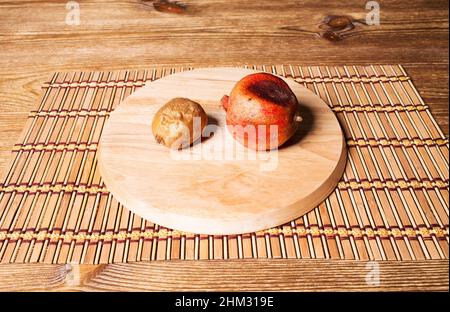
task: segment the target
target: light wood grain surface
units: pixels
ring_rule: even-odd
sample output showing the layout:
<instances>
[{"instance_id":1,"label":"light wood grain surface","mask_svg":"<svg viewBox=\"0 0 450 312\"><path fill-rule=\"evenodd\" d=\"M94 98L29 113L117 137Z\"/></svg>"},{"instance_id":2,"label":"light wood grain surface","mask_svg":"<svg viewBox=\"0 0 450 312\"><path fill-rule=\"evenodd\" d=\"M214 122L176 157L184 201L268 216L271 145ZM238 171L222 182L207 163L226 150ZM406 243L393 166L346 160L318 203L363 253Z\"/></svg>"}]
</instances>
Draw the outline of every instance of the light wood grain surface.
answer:
<instances>
[{"instance_id":1,"label":"light wood grain surface","mask_svg":"<svg viewBox=\"0 0 450 312\"><path fill-rule=\"evenodd\" d=\"M151 1L126 0L122 1L79 1L81 10L81 23L77 26L65 25L66 12L65 1L31 1L9 0L0 3L0 172L4 169L12 146L19 136L28 112L36 101L41 83L54 71L133 69L164 65L173 66L180 65L193 66L259 64L345 65L362 64L403 64L443 130L448 136L448 1L412 1L402 0L381 1L381 26L368 26L355 22L355 28L347 27L342 31L319 26L326 17L332 15L343 15L362 20L368 12L361 1L283 1L261 0L243 1L209 0L203 1L187 0L182 2L188 9L182 14L157 12ZM140 285L149 289L179 289L180 285L186 289L194 287L187 282L192 275L197 275L199 288L206 289L218 272L217 263L199 262L186 264L152 263L106 267L113 271L119 268L138 279L141 266L148 272L168 272L177 266L177 274L164 275L165 282L152 284L142 279ZM231 289L263 289L279 289L284 285L289 285L291 273L310 264L303 261L287 261L275 268L270 265L271 261L258 262L273 279L257 280L249 270L255 263L225 262L233 271L223 270L220 280ZM448 289L448 261L427 261L410 263L384 263L391 268L389 275L396 281L397 289ZM52 289L64 267L37 265L5 265L0 267L3 289ZM337 276L341 273L336 262L319 262L311 266L319 268L325 266ZM296 283L289 289L312 289L303 283ZM350 266L346 274L357 278L359 271ZM330 289L340 289L340 283L326 283ZM96 272L96 267L86 267L86 276ZM112 274L108 279L118 285L118 274ZM191 274L193 270L202 274ZM412 271L405 270L406 264Z\"/></svg>"},{"instance_id":2,"label":"light wood grain surface","mask_svg":"<svg viewBox=\"0 0 450 312\"><path fill-rule=\"evenodd\" d=\"M119 202L135 213L155 223L173 229L204 234L238 234L258 231L284 224L310 211L323 201L335 188L342 176L346 163L346 146L341 128L335 114L319 96L292 80L286 80L299 102L299 111L304 117L295 136L286 144L269 152L247 149L233 139L226 129L226 113L220 102L222 95L230 93L235 84L244 77L257 71L246 69L236 69L223 67L194 70L171 75L150 83L127 98L111 115L102 133L99 151L99 162L100 172L108 188ZM178 151L169 149L156 141L150 129L150 124L159 108L174 97L183 97L198 102L209 116L210 124L205 132L214 131L213 135L189 148Z\"/></svg>"}]
</instances>

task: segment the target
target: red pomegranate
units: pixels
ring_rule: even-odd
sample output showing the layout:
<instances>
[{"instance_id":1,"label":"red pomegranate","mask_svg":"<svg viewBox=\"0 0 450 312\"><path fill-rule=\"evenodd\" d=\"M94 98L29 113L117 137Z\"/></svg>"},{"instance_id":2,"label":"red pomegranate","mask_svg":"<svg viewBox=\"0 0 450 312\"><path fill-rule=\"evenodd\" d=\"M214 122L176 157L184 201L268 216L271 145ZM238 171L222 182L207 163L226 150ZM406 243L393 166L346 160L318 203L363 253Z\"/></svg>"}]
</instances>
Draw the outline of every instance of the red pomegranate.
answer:
<instances>
[{"instance_id":1,"label":"red pomegranate","mask_svg":"<svg viewBox=\"0 0 450 312\"><path fill-rule=\"evenodd\" d=\"M237 141L249 148L257 150L268 150L276 148L285 143L297 130L298 124L301 119L298 113L298 102L296 96L285 81L278 77L267 73L256 73L246 76L236 83L229 96L224 95L221 102L226 112L226 122L229 130Z\"/></svg>"}]
</instances>

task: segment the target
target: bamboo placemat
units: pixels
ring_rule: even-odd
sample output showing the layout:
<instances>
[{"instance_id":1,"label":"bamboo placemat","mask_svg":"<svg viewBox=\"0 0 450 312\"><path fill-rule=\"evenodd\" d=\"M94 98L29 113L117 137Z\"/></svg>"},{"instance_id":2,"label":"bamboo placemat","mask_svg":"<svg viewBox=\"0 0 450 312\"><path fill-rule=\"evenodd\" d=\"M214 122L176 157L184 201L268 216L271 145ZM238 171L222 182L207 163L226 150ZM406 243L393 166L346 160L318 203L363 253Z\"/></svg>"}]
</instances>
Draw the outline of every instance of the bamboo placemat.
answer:
<instances>
[{"instance_id":1,"label":"bamboo placemat","mask_svg":"<svg viewBox=\"0 0 450 312\"><path fill-rule=\"evenodd\" d=\"M103 127L110 113L127 96L147 82L188 68L159 68L137 71L56 73L42 87L43 91L36 107L30 114L18 143L14 147L10 164L0 184L0 262L91 263L105 263L147 260L256 258L307 258L396 260L449 259L449 142L439 128L409 77L400 65L384 66L304 67L287 65L251 67L294 79L322 97L336 113L344 130L348 146L348 162L344 177L330 197L308 214L281 227L244 235L210 236L173 231L144 220L130 212L113 198L105 187L97 169L96 149Z\"/></svg>"}]
</instances>

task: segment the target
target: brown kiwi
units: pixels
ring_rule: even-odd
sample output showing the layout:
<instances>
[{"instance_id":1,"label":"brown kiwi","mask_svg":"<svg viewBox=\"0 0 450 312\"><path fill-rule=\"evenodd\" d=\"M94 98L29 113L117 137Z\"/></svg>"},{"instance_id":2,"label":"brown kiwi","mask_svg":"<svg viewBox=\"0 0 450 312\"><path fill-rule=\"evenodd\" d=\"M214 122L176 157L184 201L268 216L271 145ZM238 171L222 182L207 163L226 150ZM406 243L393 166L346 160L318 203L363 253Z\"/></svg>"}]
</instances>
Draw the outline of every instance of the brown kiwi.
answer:
<instances>
[{"instance_id":1,"label":"brown kiwi","mask_svg":"<svg viewBox=\"0 0 450 312\"><path fill-rule=\"evenodd\" d=\"M173 149L179 149L190 145L201 137L202 132L208 121L208 118L203 108L198 103L186 98L176 98L172 99L159 109L153 118L152 127L153 134L157 142Z\"/></svg>"}]
</instances>

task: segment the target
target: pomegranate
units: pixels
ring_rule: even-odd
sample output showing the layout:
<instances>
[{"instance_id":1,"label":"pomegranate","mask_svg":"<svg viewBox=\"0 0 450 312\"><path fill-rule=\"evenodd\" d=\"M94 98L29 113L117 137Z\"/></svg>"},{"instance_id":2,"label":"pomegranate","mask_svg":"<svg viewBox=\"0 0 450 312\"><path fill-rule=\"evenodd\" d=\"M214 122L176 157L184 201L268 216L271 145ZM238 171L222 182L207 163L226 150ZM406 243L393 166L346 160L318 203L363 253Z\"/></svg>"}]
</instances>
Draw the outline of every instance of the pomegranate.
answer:
<instances>
[{"instance_id":1,"label":"pomegranate","mask_svg":"<svg viewBox=\"0 0 450 312\"><path fill-rule=\"evenodd\" d=\"M229 96L225 94L220 101L226 112L226 119L227 127L235 139L246 147L257 150L268 150L276 148L285 143L297 130L299 121L301 121L298 111L298 102L296 96L285 81L278 77L267 73L254 73L246 76L236 83Z\"/></svg>"}]
</instances>

